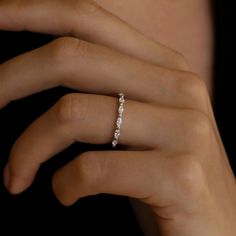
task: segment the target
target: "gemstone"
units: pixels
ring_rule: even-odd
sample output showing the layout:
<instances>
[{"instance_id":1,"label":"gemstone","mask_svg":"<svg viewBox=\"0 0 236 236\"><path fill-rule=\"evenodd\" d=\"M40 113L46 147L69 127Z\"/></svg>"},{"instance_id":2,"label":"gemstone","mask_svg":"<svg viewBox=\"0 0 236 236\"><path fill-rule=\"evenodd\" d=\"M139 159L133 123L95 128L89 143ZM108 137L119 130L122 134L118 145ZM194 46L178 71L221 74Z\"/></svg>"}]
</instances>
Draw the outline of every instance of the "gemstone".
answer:
<instances>
[{"instance_id":1,"label":"gemstone","mask_svg":"<svg viewBox=\"0 0 236 236\"><path fill-rule=\"evenodd\" d=\"M125 101L124 97L120 97L122 98L119 98L119 102L122 103L126 102Z\"/></svg>"},{"instance_id":2,"label":"gemstone","mask_svg":"<svg viewBox=\"0 0 236 236\"><path fill-rule=\"evenodd\" d=\"M123 113L124 109L123 105L120 105L119 110L118 109L119 113Z\"/></svg>"},{"instance_id":3,"label":"gemstone","mask_svg":"<svg viewBox=\"0 0 236 236\"><path fill-rule=\"evenodd\" d=\"M118 143L117 139L116 141L115 139L112 143L112 146L115 147Z\"/></svg>"},{"instance_id":4,"label":"gemstone","mask_svg":"<svg viewBox=\"0 0 236 236\"><path fill-rule=\"evenodd\" d=\"M119 138L120 134L120 130L117 129L114 134L114 138L117 139Z\"/></svg>"},{"instance_id":5,"label":"gemstone","mask_svg":"<svg viewBox=\"0 0 236 236\"><path fill-rule=\"evenodd\" d=\"M117 127L120 128L122 123L122 118L120 116L117 120Z\"/></svg>"}]
</instances>

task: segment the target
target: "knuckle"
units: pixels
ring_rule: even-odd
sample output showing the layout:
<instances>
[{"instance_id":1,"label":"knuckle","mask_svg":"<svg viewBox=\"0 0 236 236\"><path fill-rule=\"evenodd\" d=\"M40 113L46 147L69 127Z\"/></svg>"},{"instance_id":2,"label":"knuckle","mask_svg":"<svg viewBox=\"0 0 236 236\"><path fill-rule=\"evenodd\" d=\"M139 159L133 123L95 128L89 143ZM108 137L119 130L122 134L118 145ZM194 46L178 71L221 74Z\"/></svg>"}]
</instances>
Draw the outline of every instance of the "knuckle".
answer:
<instances>
[{"instance_id":1,"label":"knuckle","mask_svg":"<svg viewBox=\"0 0 236 236\"><path fill-rule=\"evenodd\" d=\"M78 31L77 34L75 29L80 28L80 37L82 34L83 38L87 39L91 37L91 31L87 29L91 28L91 24L94 24L94 19L102 13L104 13L104 11L95 1L91 0L71 0L69 5L68 3L66 8L69 8L67 12L69 12L69 20L70 18L69 25L69 31L70 35L74 35L78 36Z\"/></svg>"},{"instance_id":2,"label":"knuckle","mask_svg":"<svg viewBox=\"0 0 236 236\"><path fill-rule=\"evenodd\" d=\"M59 123L66 124L71 122L85 119L86 117L87 111L86 113L88 106L89 108L88 102L88 98L86 95L72 94L67 94L60 99L56 106L56 117L59 122Z\"/></svg>"},{"instance_id":3,"label":"knuckle","mask_svg":"<svg viewBox=\"0 0 236 236\"><path fill-rule=\"evenodd\" d=\"M89 17L92 16L94 17L95 16L99 13L101 12L101 8L95 1L91 0L77 0L75 1L75 5L74 9L76 9L78 13L78 11L83 15L81 16L85 16L85 15Z\"/></svg>"},{"instance_id":4,"label":"knuckle","mask_svg":"<svg viewBox=\"0 0 236 236\"><path fill-rule=\"evenodd\" d=\"M196 93L195 94L201 95L202 94L204 94L204 96L207 91L206 85L204 81L197 75L192 73L190 73L188 77L189 77L190 85L190 90L192 90Z\"/></svg>"},{"instance_id":5,"label":"knuckle","mask_svg":"<svg viewBox=\"0 0 236 236\"><path fill-rule=\"evenodd\" d=\"M81 30L83 31L81 32L86 32L86 29L89 22L91 22L91 17L92 19L102 12L102 9L95 1L91 0L73 0L70 5L70 14L71 14L75 17L73 17L75 26L76 24L77 26L79 21L80 29Z\"/></svg>"},{"instance_id":6,"label":"knuckle","mask_svg":"<svg viewBox=\"0 0 236 236\"><path fill-rule=\"evenodd\" d=\"M182 93L191 104L192 107L197 106L197 108L199 108L206 104L207 104L208 94L207 88L205 82L197 75L193 73L189 72L182 72L180 77L178 77L177 84L178 89L180 93Z\"/></svg>"},{"instance_id":7,"label":"knuckle","mask_svg":"<svg viewBox=\"0 0 236 236\"><path fill-rule=\"evenodd\" d=\"M195 158L188 156L181 157L183 158L180 158L174 163L175 167L173 173L173 178L175 179L178 189L183 193L192 194L196 194L197 192L201 192L203 188L205 185L205 181L206 181L202 165Z\"/></svg>"},{"instance_id":8,"label":"knuckle","mask_svg":"<svg viewBox=\"0 0 236 236\"><path fill-rule=\"evenodd\" d=\"M103 179L105 175L107 167L107 160L103 158L98 156L96 152L90 151L91 152L86 152L80 155L76 167L76 172L79 176L80 180L84 183L90 185L97 183Z\"/></svg>"},{"instance_id":9,"label":"knuckle","mask_svg":"<svg viewBox=\"0 0 236 236\"><path fill-rule=\"evenodd\" d=\"M76 38L70 37L62 37L53 41L53 42L51 45L51 56L54 62L61 64L61 63L65 64L68 60L70 58L79 53L79 54L83 54L85 52L86 44L84 43L80 40Z\"/></svg>"},{"instance_id":10,"label":"knuckle","mask_svg":"<svg viewBox=\"0 0 236 236\"><path fill-rule=\"evenodd\" d=\"M189 66L186 59L185 59L184 55L176 51L174 51L173 54L174 54L173 56L173 60L174 66L175 64L177 68L183 70L188 70L189 68Z\"/></svg>"},{"instance_id":11,"label":"knuckle","mask_svg":"<svg viewBox=\"0 0 236 236\"><path fill-rule=\"evenodd\" d=\"M213 129L213 125L209 117L203 113L198 111L193 110L193 111L188 112L185 116L184 122L185 126L186 133L189 134L190 138L194 138L194 140L198 140L198 142L202 141L203 142L207 141L210 136L212 133Z\"/></svg>"}]
</instances>

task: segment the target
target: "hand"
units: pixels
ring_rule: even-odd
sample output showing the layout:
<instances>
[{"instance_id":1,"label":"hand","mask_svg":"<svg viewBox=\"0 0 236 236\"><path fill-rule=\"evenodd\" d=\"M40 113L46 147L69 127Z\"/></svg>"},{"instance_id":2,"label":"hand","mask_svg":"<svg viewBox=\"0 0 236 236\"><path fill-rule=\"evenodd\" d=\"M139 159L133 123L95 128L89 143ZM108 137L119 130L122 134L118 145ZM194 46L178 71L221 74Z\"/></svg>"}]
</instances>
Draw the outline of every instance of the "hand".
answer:
<instances>
[{"instance_id":1,"label":"hand","mask_svg":"<svg viewBox=\"0 0 236 236\"><path fill-rule=\"evenodd\" d=\"M20 193L30 186L40 165L57 153L76 141L94 144L102 144L111 142L117 113L117 93L122 92L126 93L126 101L120 141L124 150L116 151L95 151L85 152L56 172L53 178L53 189L60 202L65 205L71 205L81 197L102 193L118 194L134 198L147 205L153 214L153 218L162 235L202 236L209 235L219 236L234 235L234 224L236 217L236 192L235 179L229 165L216 125L206 87L200 78L190 71L184 58L178 53L146 38L140 33L90 1L58 1L37 0L25 1L8 0L0 2L0 29L9 30L27 30L55 34L59 36L74 36L59 38L45 46L17 57L0 66L0 106L2 107L12 101L42 90L58 86L68 86L84 93L69 94L60 99L52 108L39 118L21 135L12 148L9 161L4 171L5 185L12 194Z\"/></svg>"}]
</instances>

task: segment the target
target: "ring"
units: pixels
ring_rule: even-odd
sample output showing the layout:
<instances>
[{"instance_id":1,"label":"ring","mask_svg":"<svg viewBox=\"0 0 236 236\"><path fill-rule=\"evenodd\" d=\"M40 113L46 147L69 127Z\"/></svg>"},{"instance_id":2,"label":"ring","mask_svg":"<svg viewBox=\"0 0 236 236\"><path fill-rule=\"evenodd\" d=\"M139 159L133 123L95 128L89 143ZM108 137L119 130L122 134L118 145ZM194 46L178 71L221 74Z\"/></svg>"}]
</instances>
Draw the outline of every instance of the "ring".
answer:
<instances>
[{"instance_id":1,"label":"ring","mask_svg":"<svg viewBox=\"0 0 236 236\"><path fill-rule=\"evenodd\" d=\"M117 146L121 131L122 118L124 110L125 96L123 93L119 93L118 96L119 96L119 100L118 117L116 123L116 128L114 132L114 138L112 142L112 147L115 148Z\"/></svg>"}]
</instances>

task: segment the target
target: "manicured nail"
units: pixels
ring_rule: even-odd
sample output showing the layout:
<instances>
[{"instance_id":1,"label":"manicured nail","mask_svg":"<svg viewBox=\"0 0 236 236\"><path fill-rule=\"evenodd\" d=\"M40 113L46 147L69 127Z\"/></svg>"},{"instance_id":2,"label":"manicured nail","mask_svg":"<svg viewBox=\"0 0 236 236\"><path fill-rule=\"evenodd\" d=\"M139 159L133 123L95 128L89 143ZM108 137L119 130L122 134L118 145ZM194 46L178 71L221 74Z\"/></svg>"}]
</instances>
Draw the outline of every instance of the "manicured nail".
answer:
<instances>
[{"instance_id":1,"label":"manicured nail","mask_svg":"<svg viewBox=\"0 0 236 236\"><path fill-rule=\"evenodd\" d=\"M11 182L10 177L10 172L8 164L5 166L4 173L4 183L5 187L9 190L10 186L10 180Z\"/></svg>"}]
</instances>

